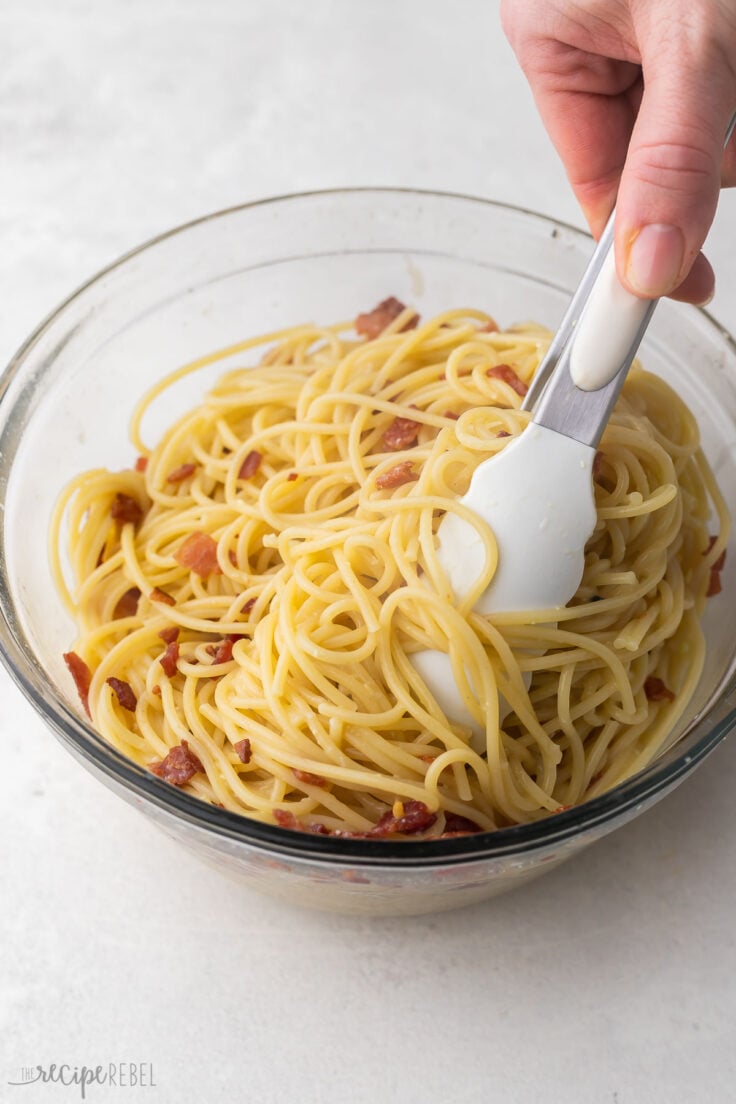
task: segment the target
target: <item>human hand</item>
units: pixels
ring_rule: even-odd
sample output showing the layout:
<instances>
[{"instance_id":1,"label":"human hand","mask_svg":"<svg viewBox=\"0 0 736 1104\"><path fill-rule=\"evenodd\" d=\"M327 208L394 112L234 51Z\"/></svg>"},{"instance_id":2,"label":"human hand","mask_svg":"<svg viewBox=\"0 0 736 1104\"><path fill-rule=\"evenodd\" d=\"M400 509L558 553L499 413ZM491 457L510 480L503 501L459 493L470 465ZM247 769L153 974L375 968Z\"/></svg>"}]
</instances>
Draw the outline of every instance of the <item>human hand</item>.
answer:
<instances>
[{"instance_id":1,"label":"human hand","mask_svg":"<svg viewBox=\"0 0 736 1104\"><path fill-rule=\"evenodd\" d=\"M594 235L599 236L615 203L617 207L615 245L618 276L632 293L649 298L670 294L694 303L706 303L712 296L715 282L712 268L700 251L715 213L720 185L736 185L736 137L723 153L724 134L736 103L736 0L501 0L502 25L531 86L541 116L562 161Z\"/></svg>"}]
</instances>

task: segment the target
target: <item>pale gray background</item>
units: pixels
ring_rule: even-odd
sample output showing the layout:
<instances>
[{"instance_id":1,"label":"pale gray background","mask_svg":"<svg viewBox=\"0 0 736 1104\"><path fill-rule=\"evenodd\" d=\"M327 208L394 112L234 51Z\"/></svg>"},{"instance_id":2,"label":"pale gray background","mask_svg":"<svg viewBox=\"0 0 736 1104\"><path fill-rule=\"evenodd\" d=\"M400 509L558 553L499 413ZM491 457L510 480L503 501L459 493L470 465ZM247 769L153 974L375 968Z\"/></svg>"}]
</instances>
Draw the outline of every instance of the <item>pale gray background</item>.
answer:
<instances>
[{"instance_id":1,"label":"pale gray background","mask_svg":"<svg viewBox=\"0 0 736 1104\"><path fill-rule=\"evenodd\" d=\"M367 920L293 911L230 882L191 859L92 779L62 751L5 676L0 674L0 761L3 773L0 857L0 1100L28 1104L78 1099L77 1091L56 1086L8 1087L23 1064L153 1061L156 1090L89 1090L89 1100L172 1102L351 1102L555 1104L727 1104L735 1099L736 762L732 743L719 749L697 775L665 803L566 867L508 898L437 918ZM488 0L66 0L5 0L0 8L0 362L4 363L40 318L94 271L157 231L218 208L274 194L341 184L396 184L456 190L509 201L582 222ZM721 282L713 310L726 324L736 324L736 194L724 195L710 250Z\"/></svg>"}]
</instances>

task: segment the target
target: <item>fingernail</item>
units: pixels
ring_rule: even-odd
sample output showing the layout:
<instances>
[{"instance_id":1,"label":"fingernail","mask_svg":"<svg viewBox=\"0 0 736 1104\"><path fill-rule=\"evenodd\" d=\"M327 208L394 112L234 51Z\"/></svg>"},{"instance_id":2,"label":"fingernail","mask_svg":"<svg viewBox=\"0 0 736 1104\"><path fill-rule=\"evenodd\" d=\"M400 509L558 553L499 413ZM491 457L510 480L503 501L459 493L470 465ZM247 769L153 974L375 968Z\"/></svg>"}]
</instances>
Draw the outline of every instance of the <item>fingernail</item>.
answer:
<instances>
[{"instance_id":1,"label":"fingernail","mask_svg":"<svg viewBox=\"0 0 736 1104\"><path fill-rule=\"evenodd\" d=\"M702 308L704 308L710 304L713 300L715 296L715 288L706 298L699 302L693 305Z\"/></svg>"},{"instance_id":2,"label":"fingernail","mask_svg":"<svg viewBox=\"0 0 736 1104\"><path fill-rule=\"evenodd\" d=\"M677 227L664 224L650 224L642 228L636 235L630 245L625 273L627 280L636 293L646 297L657 297L668 293L676 286L683 263L685 243L681 230Z\"/></svg>"}]
</instances>

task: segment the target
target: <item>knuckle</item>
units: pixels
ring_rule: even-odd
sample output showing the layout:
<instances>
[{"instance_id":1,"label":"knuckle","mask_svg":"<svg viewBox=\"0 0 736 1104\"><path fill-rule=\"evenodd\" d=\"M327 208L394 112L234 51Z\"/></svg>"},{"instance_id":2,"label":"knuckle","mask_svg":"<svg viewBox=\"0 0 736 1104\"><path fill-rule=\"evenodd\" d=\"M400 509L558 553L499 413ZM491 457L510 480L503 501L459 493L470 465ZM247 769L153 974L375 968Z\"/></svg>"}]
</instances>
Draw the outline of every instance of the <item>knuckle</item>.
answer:
<instances>
[{"instance_id":1,"label":"knuckle","mask_svg":"<svg viewBox=\"0 0 736 1104\"><path fill-rule=\"evenodd\" d=\"M719 165L712 152L696 142L683 139L673 141L638 145L632 153L630 172L636 180L683 197L689 197L700 194L717 180Z\"/></svg>"}]
</instances>

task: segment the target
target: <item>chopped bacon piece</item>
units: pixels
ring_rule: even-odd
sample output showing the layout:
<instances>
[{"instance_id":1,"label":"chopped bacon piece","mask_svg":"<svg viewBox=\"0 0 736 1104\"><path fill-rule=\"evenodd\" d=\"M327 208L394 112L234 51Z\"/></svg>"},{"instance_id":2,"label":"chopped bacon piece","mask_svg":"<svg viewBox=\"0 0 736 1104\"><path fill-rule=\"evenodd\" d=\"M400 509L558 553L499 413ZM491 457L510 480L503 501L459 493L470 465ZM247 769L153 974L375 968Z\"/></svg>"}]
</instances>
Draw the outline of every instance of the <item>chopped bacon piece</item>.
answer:
<instances>
[{"instance_id":1,"label":"chopped bacon piece","mask_svg":"<svg viewBox=\"0 0 736 1104\"><path fill-rule=\"evenodd\" d=\"M708 586L706 592L706 597L711 597L720 594L722 590L720 573L716 568L711 568Z\"/></svg>"},{"instance_id":2,"label":"chopped bacon piece","mask_svg":"<svg viewBox=\"0 0 736 1104\"><path fill-rule=\"evenodd\" d=\"M167 482L174 484L181 483L191 476L196 470L198 466L195 462L188 462L181 465L169 473L166 478Z\"/></svg>"},{"instance_id":3,"label":"chopped bacon piece","mask_svg":"<svg viewBox=\"0 0 736 1104\"><path fill-rule=\"evenodd\" d=\"M314 786L322 788L327 788L328 784L327 780L320 775L294 768L292 772L296 779L308 785Z\"/></svg>"},{"instance_id":4,"label":"chopped bacon piece","mask_svg":"<svg viewBox=\"0 0 736 1104\"><path fill-rule=\"evenodd\" d=\"M148 457L142 455L137 457L136 462L135 460L134 470L141 473L147 471L148 461Z\"/></svg>"},{"instance_id":5,"label":"chopped bacon piece","mask_svg":"<svg viewBox=\"0 0 736 1104\"><path fill-rule=\"evenodd\" d=\"M165 674L170 678L176 674L179 655L179 645L177 640L173 640L168 643L166 648L160 659L161 666Z\"/></svg>"},{"instance_id":6,"label":"chopped bacon piece","mask_svg":"<svg viewBox=\"0 0 736 1104\"><path fill-rule=\"evenodd\" d=\"M721 583L720 573L725 564L726 552L725 548L721 553L716 561L711 565L708 586L706 592L706 597L711 597L721 593L722 588ZM710 536L708 545L703 554L706 555L710 552L718 538L715 536Z\"/></svg>"},{"instance_id":7,"label":"chopped bacon piece","mask_svg":"<svg viewBox=\"0 0 736 1104\"><path fill-rule=\"evenodd\" d=\"M241 613L248 615L251 611L256 603L257 599L256 597L252 597L245 602L241 609Z\"/></svg>"},{"instance_id":8,"label":"chopped bacon piece","mask_svg":"<svg viewBox=\"0 0 736 1104\"><path fill-rule=\"evenodd\" d=\"M242 480L250 479L258 470L261 464L262 458L262 454L256 450L251 450L247 454L242 463L238 473L238 478Z\"/></svg>"},{"instance_id":9,"label":"chopped bacon piece","mask_svg":"<svg viewBox=\"0 0 736 1104\"><path fill-rule=\"evenodd\" d=\"M236 641L243 638L243 634L227 634L219 644L214 648L213 655L213 664L218 664L228 662L232 659L233 646Z\"/></svg>"},{"instance_id":10,"label":"chopped bacon piece","mask_svg":"<svg viewBox=\"0 0 736 1104\"><path fill-rule=\"evenodd\" d=\"M602 472L602 467L604 456L603 452L601 450L597 450L594 457L592 468L593 481L599 482L599 478Z\"/></svg>"},{"instance_id":11,"label":"chopped bacon piece","mask_svg":"<svg viewBox=\"0 0 736 1104\"><path fill-rule=\"evenodd\" d=\"M63 654L63 658L71 674L82 704L88 716L91 716L88 700L92 674L88 666L74 651Z\"/></svg>"},{"instance_id":12,"label":"chopped bacon piece","mask_svg":"<svg viewBox=\"0 0 736 1104\"><path fill-rule=\"evenodd\" d=\"M717 560L712 565L711 569L720 572L725 567L726 549L724 548ZM711 550L719 537L712 535L709 539L709 543L703 554L707 555Z\"/></svg>"},{"instance_id":13,"label":"chopped bacon piece","mask_svg":"<svg viewBox=\"0 0 736 1104\"><path fill-rule=\"evenodd\" d=\"M381 302L371 311L359 314L355 320L355 328L358 333L370 339L378 337L406 308L396 297L389 297ZM420 317L416 315L402 327L402 332L416 327Z\"/></svg>"},{"instance_id":14,"label":"chopped bacon piece","mask_svg":"<svg viewBox=\"0 0 736 1104\"><path fill-rule=\"evenodd\" d=\"M252 752L250 739L246 738L235 743L234 747L237 754L242 763L247 764L251 762Z\"/></svg>"},{"instance_id":15,"label":"chopped bacon piece","mask_svg":"<svg viewBox=\"0 0 736 1104\"><path fill-rule=\"evenodd\" d=\"M111 508L111 515L113 519L122 523L122 524L129 523L136 525L140 522L143 516L143 509L134 497L121 493L117 493L113 501Z\"/></svg>"},{"instance_id":16,"label":"chopped bacon piece","mask_svg":"<svg viewBox=\"0 0 736 1104\"><path fill-rule=\"evenodd\" d=\"M121 596L115 606L113 612L113 619L118 619L133 616L137 613L138 601L141 595L141 591L136 587L132 587L125 591Z\"/></svg>"},{"instance_id":17,"label":"chopped bacon piece","mask_svg":"<svg viewBox=\"0 0 736 1104\"><path fill-rule=\"evenodd\" d=\"M494 319L490 319L487 323L480 327L479 332L483 332L488 333L498 332L499 328Z\"/></svg>"},{"instance_id":18,"label":"chopped bacon piece","mask_svg":"<svg viewBox=\"0 0 736 1104\"><path fill-rule=\"evenodd\" d=\"M395 817L392 811L387 811L369 832L369 836L382 838L397 834L414 834L425 830L431 827L437 819L437 815L431 812L423 802L414 800L404 802L404 812L402 816Z\"/></svg>"},{"instance_id":19,"label":"chopped bacon piece","mask_svg":"<svg viewBox=\"0 0 736 1104\"><path fill-rule=\"evenodd\" d=\"M298 476L298 472L293 471L288 474L287 479L289 482L297 480Z\"/></svg>"},{"instance_id":20,"label":"chopped bacon piece","mask_svg":"<svg viewBox=\"0 0 736 1104\"><path fill-rule=\"evenodd\" d=\"M527 386L520 378L515 370L510 365L502 364L488 369L486 373L488 377L500 379L512 388L518 395L522 397L526 395L528 390Z\"/></svg>"},{"instance_id":21,"label":"chopped bacon piece","mask_svg":"<svg viewBox=\"0 0 736 1104\"><path fill-rule=\"evenodd\" d=\"M458 420L460 415L450 410L445 410L443 417L454 420Z\"/></svg>"},{"instance_id":22,"label":"chopped bacon piece","mask_svg":"<svg viewBox=\"0 0 736 1104\"><path fill-rule=\"evenodd\" d=\"M671 701L675 699L675 694L666 685L661 678L654 676L649 676L645 681L644 685L645 695L649 701Z\"/></svg>"},{"instance_id":23,"label":"chopped bacon piece","mask_svg":"<svg viewBox=\"0 0 736 1104\"><path fill-rule=\"evenodd\" d=\"M500 430L496 435L496 438L507 438L511 436L509 432L504 430Z\"/></svg>"},{"instance_id":24,"label":"chopped bacon piece","mask_svg":"<svg viewBox=\"0 0 736 1104\"><path fill-rule=\"evenodd\" d=\"M482 830L475 822L461 815L450 812L445 814L445 834L450 833L455 834L476 833Z\"/></svg>"},{"instance_id":25,"label":"chopped bacon piece","mask_svg":"<svg viewBox=\"0 0 736 1104\"><path fill-rule=\"evenodd\" d=\"M316 822L304 826L304 830L312 834L327 835L331 835L330 829L324 823Z\"/></svg>"},{"instance_id":26,"label":"chopped bacon piece","mask_svg":"<svg viewBox=\"0 0 736 1104\"><path fill-rule=\"evenodd\" d=\"M360 874L354 869L349 869L342 872L341 877L344 881L355 884L370 884L370 879Z\"/></svg>"},{"instance_id":27,"label":"chopped bacon piece","mask_svg":"<svg viewBox=\"0 0 736 1104\"><path fill-rule=\"evenodd\" d=\"M217 543L209 534L199 531L193 531L184 541L174 556L178 563L203 577L216 573L221 573L217 558Z\"/></svg>"},{"instance_id":28,"label":"chopped bacon piece","mask_svg":"<svg viewBox=\"0 0 736 1104\"><path fill-rule=\"evenodd\" d=\"M574 806L567 804L569 805L563 805L559 806L552 811L556 814L567 811Z\"/></svg>"},{"instance_id":29,"label":"chopped bacon piece","mask_svg":"<svg viewBox=\"0 0 736 1104\"><path fill-rule=\"evenodd\" d=\"M134 712L137 706L137 699L130 685L127 681L114 677L110 677L105 680L115 694L121 707L129 711Z\"/></svg>"},{"instance_id":30,"label":"chopped bacon piece","mask_svg":"<svg viewBox=\"0 0 736 1104\"><path fill-rule=\"evenodd\" d=\"M297 831L301 829L301 826L295 815L290 811L276 808L273 811L274 818L281 827Z\"/></svg>"},{"instance_id":31,"label":"chopped bacon piece","mask_svg":"<svg viewBox=\"0 0 736 1104\"><path fill-rule=\"evenodd\" d=\"M176 600L169 594L157 587L155 587L148 596L150 601L163 603L169 606L173 606L176 604Z\"/></svg>"},{"instance_id":32,"label":"chopped bacon piece","mask_svg":"<svg viewBox=\"0 0 736 1104\"><path fill-rule=\"evenodd\" d=\"M191 751L186 740L182 740L180 745L171 748L163 760L149 764L150 770L165 781L176 786L183 786L198 772L204 773L204 767L195 753Z\"/></svg>"},{"instance_id":33,"label":"chopped bacon piece","mask_svg":"<svg viewBox=\"0 0 736 1104\"><path fill-rule=\"evenodd\" d=\"M160 685L157 684L152 687L152 691L151 692L156 696L161 696L161 689Z\"/></svg>"},{"instance_id":34,"label":"chopped bacon piece","mask_svg":"<svg viewBox=\"0 0 736 1104\"><path fill-rule=\"evenodd\" d=\"M411 419L397 416L384 433L382 439L386 448L391 451L399 451L416 445L419 431L419 423Z\"/></svg>"},{"instance_id":35,"label":"chopped bacon piece","mask_svg":"<svg viewBox=\"0 0 736 1104\"><path fill-rule=\"evenodd\" d=\"M232 566L237 567L237 557L236 553L232 548L228 552L228 559Z\"/></svg>"},{"instance_id":36,"label":"chopped bacon piece","mask_svg":"<svg viewBox=\"0 0 736 1104\"><path fill-rule=\"evenodd\" d=\"M379 489L392 489L402 485L416 480L418 476L414 469L413 461L402 461L377 476L376 485Z\"/></svg>"},{"instance_id":37,"label":"chopped bacon piece","mask_svg":"<svg viewBox=\"0 0 736 1104\"><path fill-rule=\"evenodd\" d=\"M158 634L159 638L163 640L168 645L178 640L180 630L178 626L171 626L161 630Z\"/></svg>"}]
</instances>

